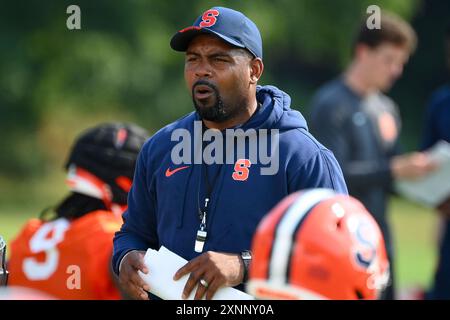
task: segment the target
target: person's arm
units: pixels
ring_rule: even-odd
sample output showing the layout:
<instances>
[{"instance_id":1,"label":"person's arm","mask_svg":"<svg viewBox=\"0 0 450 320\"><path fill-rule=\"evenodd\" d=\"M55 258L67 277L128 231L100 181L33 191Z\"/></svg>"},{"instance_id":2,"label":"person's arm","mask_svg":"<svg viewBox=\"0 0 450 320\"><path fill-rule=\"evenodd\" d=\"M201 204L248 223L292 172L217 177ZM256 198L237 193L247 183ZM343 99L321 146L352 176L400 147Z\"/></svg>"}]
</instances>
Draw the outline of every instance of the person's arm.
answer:
<instances>
[{"instance_id":1,"label":"person's arm","mask_svg":"<svg viewBox=\"0 0 450 320\"><path fill-rule=\"evenodd\" d=\"M289 193L304 189L315 188L327 188L332 189L341 194L348 194L348 192L344 178L340 167L337 161L333 155L328 149L320 148L315 151L308 161L299 167L289 180L288 185L288 189Z\"/></svg>"},{"instance_id":2,"label":"person's arm","mask_svg":"<svg viewBox=\"0 0 450 320\"><path fill-rule=\"evenodd\" d=\"M355 133L353 121L349 118L340 125L330 119L331 116L323 116L321 129L317 133L317 138L334 153L342 169L346 181L348 185L355 189L360 188L366 188L369 186L380 186L386 189L392 190L392 181L395 179L406 179L413 180L422 177L435 169L437 165L425 152L416 152L400 155L387 155L385 159L370 160L352 160L351 155L365 144L369 143ZM394 151L399 150L398 143Z\"/></svg>"},{"instance_id":3,"label":"person's arm","mask_svg":"<svg viewBox=\"0 0 450 320\"><path fill-rule=\"evenodd\" d=\"M321 103L314 106L314 112L311 117L310 126L315 137L320 142L333 152L342 169L346 181L348 185L354 188L372 186L390 186L392 179L390 165L389 161L367 160L351 160L354 149L358 149L360 144L366 143L361 136L355 136L355 122L353 118L358 116L348 108L342 105L336 106Z\"/></svg>"},{"instance_id":4,"label":"person's arm","mask_svg":"<svg viewBox=\"0 0 450 320\"><path fill-rule=\"evenodd\" d=\"M125 254L132 250L146 250L149 248L157 249L158 245L158 239L156 231L155 202L154 194L149 189L147 184L148 174L146 166L146 154L148 154L148 144L145 144L138 158L134 175L133 184L128 196L128 207L126 211L123 215L124 222L120 230L115 234L114 241L113 266L116 273L119 274L119 266L121 261Z\"/></svg>"},{"instance_id":5,"label":"person's arm","mask_svg":"<svg viewBox=\"0 0 450 320\"><path fill-rule=\"evenodd\" d=\"M391 168L391 164L389 160L384 160L378 161L373 160L357 161L350 161L346 159L342 161L343 163L342 167L343 169L345 178L349 185L355 188L371 186L383 186L390 189L392 182L393 178Z\"/></svg>"},{"instance_id":6,"label":"person's arm","mask_svg":"<svg viewBox=\"0 0 450 320\"><path fill-rule=\"evenodd\" d=\"M127 293L122 287L120 284L118 275L114 272L113 268L112 259L112 255L110 258L110 262L108 268L108 272L113 284L114 284L115 287L119 292L122 300L129 300L133 298L129 295Z\"/></svg>"},{"instance_id":7,"label":"person's arm","mask_svg":"<svg viewBox=\"0 0 450 320\"><path fill-rule=\"evenodd\" d=\"M142 149L137 162L133 183L133 185L128 196L128 208L123 217L124 222L120 230L115 234L114 241L113 266L115 273L119 275L119 280L123 288L131 297L139 299L147 299L146 291L150 290L138 275L137 271L148 272L143 263L143 258L145 251L149 248L157 249L159 243L156 230L155 201L154 193L148 187L147 181L152 180L146 167L146 160L149 153L147 142Z\"/></svg>"}]
</instances>

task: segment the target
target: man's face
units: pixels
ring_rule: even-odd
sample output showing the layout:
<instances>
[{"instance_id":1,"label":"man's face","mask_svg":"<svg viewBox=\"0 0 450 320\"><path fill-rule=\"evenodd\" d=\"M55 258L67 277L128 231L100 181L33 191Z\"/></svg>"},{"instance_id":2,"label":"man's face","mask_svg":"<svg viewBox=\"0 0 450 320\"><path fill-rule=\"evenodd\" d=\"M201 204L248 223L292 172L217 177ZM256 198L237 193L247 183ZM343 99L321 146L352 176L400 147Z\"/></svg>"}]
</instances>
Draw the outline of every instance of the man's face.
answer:
<instances>
[{"instance_id":1,"label":"man's face","mask_svg":"<svg viewBox=\"0 0 450 320\"><path fill-rule=\"evenodd\" d=\"M248 103L250 89L251 65L251 57L247 54L245 50L233 47L217 37L212 35L198 35L191 41L186 51L185 68L185 79L188 88L191 92L194 105L197 111L203 119L219 123L224 122L233 118L241 112Z\"/></svg>"},{"instance_id":2,"label":"man's face","mask_svg":"<svg viewBox=\"0 0 450 320\"><path fill-rule=\"evenodd\" d=\"M386 91L390 89L398 78L401 76L404 66L408 59L410 54L408 49L404 47L394 45L389 43L385 43L373 49L366 47L362 56L362 58L366 67L366 71L370 77L373 86L382 91Z\"/></svg>"}]
</instances>

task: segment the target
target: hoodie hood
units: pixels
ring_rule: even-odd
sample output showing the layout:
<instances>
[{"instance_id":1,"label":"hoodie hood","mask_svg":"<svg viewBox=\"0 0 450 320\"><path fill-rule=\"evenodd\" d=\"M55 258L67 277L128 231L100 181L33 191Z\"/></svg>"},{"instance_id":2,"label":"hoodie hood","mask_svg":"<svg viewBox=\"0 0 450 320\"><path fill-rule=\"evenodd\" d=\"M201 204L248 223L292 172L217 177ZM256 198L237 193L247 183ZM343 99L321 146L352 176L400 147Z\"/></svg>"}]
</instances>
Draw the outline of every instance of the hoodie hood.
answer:
<instances>
[{"instance_id":1,"label":"hoodie hood","mask_svg":"<svg viewBox=\"0 0 450 320\"><path fill-rule=\"evenodd\" d=\"M306 120L299 111L291 109L291 99L289 95L276 87L268 85L269 86L257 86L256 98L259 103L260 107L256 114L249 119L246 123L241 126L242 129L254 128L257 129L277 129L281 131L285 131L293 129L303 129L308 130Z\"/></svg>"}]
</instances>

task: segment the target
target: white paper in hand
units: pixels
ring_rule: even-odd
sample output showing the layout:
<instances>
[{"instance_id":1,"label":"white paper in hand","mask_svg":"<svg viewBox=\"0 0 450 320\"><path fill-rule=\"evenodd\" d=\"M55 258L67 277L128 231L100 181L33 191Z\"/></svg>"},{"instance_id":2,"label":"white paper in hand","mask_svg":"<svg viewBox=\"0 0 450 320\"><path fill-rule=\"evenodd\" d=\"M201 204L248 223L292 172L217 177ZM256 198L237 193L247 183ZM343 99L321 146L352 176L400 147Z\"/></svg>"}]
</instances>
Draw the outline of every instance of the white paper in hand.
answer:
<instances>
[{"instance_id":1,"label":"white paper in hand","mask_svg":"<svg viewBox=\"0 0 450 320\"><path fill-rule=\"evenodd\" d=\"M447 199L450 195L450 144L445 141L440 141L427 151L431 157L440 165L437 170L420 179L412 181L396 181L396 189L404 196L414 201L417 201L425 205L433 208L439 205Z\"/></svg>"},{"instance_id":2,"label":"white paper in hand","mask_svg":"<svg viewBox=\"0 0 450 320\"><path fill-rule=\"evenodd\" d=\"M150 287L151 293L165 300L177 300L181 299L182 293L185 285L188 279L189 275L186 275L177 281L173 281L173 277L177 270L187 263L185 259L179 256L162 246L159 251L148 249L144 258L144 263L150 272L147 275L139 271L138 272L140 276ZM213 297L213 300L251 300L255 298L239 290L233 288L225 287L218 290ZM192 300L196 291L195 287L187 299Z\"/></svg>"}]
</instances>

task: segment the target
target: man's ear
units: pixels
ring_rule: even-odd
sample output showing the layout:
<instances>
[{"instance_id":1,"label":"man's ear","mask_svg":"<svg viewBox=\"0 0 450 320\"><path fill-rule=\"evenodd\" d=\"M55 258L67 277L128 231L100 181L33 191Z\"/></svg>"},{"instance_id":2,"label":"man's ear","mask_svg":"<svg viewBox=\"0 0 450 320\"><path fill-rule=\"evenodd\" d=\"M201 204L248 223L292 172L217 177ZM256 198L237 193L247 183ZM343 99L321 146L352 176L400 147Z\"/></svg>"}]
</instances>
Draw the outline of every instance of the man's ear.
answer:
<instances>
[{"instance_id":1,"label":"man's ear","mask_svg":"<svg viewBox=\"0 0 450 320\"><path fill-rule=\"evenodd\" d=\"M252 84L256 84L262 75L264 67L262 60L259 58L254 58L254 59L250 61L250 83Z\"/></svg>"}]
</instances>

